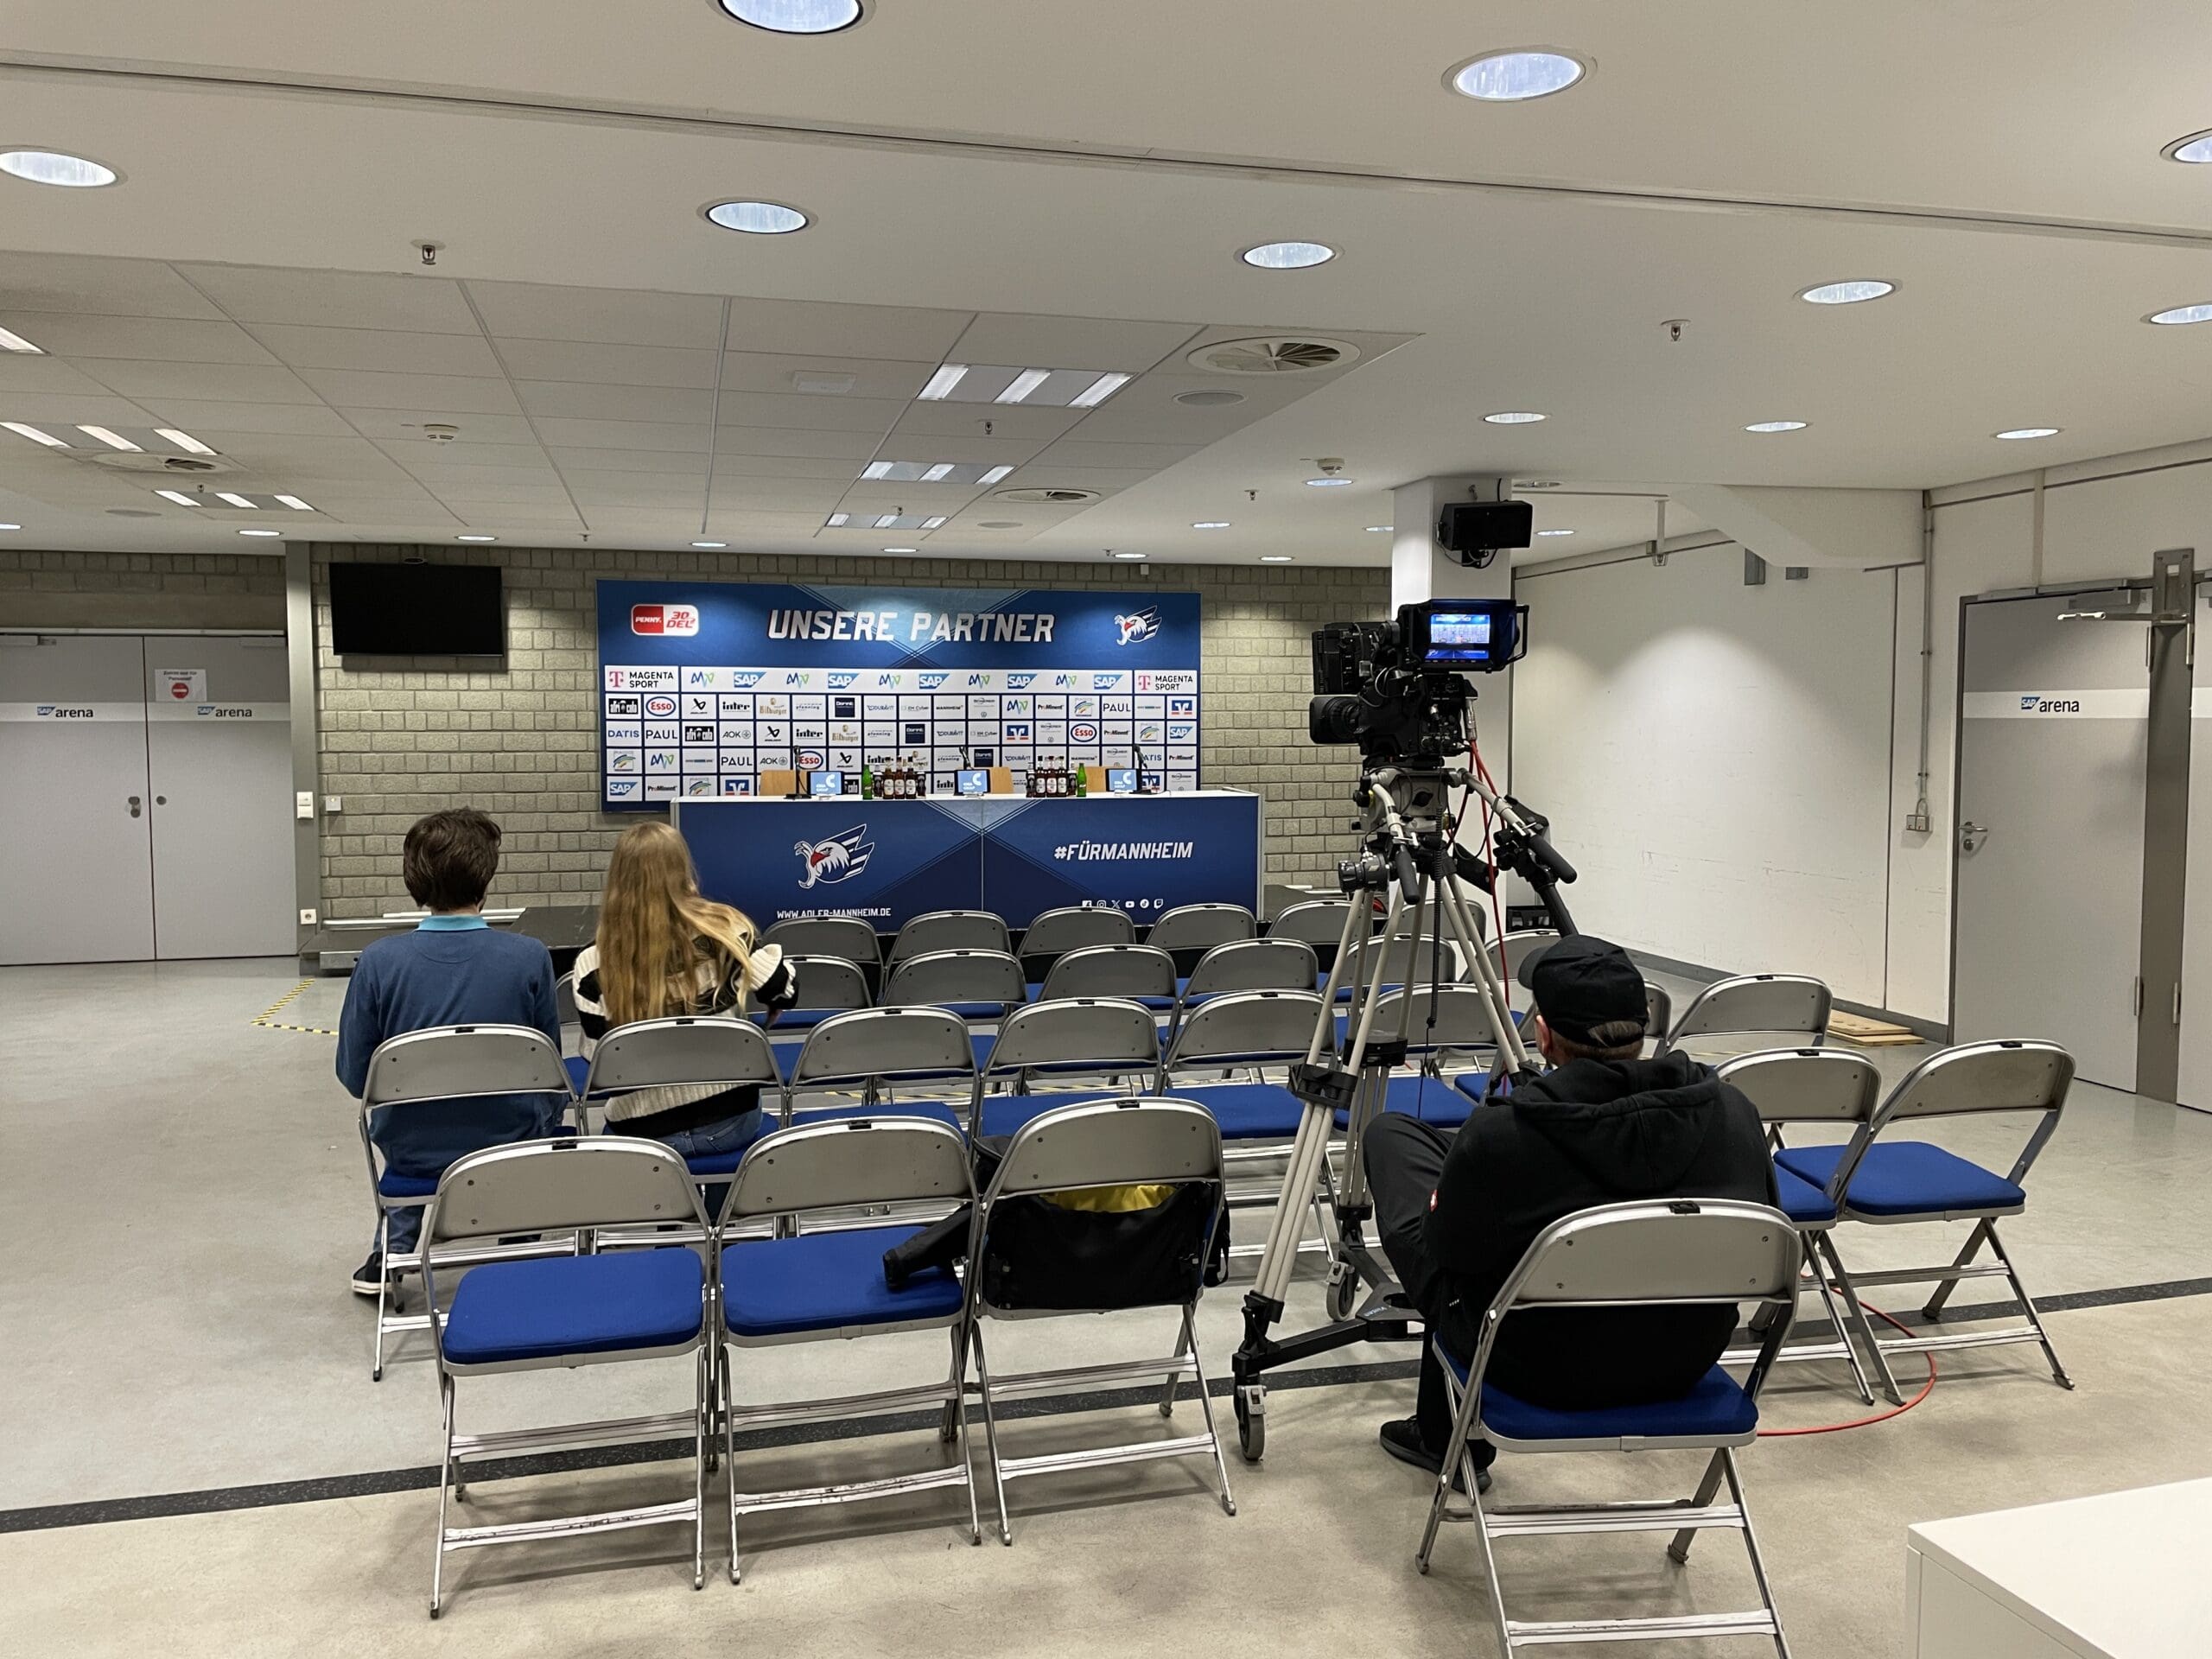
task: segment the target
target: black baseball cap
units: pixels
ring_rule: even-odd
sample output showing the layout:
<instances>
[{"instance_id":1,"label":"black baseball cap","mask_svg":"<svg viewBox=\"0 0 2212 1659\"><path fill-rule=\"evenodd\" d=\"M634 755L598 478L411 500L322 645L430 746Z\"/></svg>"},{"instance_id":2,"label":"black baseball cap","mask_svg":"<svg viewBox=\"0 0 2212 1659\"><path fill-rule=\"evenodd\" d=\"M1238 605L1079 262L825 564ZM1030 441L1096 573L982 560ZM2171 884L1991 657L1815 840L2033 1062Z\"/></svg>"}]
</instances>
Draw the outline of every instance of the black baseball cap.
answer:
<instances>
[{"instance_id":1,"label":"black baseball cap","mask_svg":"<svg viewBox=\"0 0 2212 1659\"><path fill-rule=\"evenodd\" d=\"M1613 1022L1632 1022L1641 1029L1649 1018L1645 988L1640 973L1622 947L1593 936L1575 934L1523 958L1515 977L1533 994L1537 1010L1553 1030L1571 1040L1589 1043L1593 1027Z\"/></svg>"}]
</instances>

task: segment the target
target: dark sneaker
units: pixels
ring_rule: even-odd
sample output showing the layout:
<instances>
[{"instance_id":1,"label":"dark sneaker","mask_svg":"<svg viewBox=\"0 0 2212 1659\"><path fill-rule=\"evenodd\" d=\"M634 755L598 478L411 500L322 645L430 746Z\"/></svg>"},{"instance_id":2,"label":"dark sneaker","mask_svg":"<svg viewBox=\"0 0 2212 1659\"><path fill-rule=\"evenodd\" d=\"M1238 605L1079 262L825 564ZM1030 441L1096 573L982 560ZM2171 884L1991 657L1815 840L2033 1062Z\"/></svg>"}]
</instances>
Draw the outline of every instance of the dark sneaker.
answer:
<instances>
[{"instance_id":1,"label":"dark sneaker","mask_svg":"<svg viewBox=\"0 0 2212 1659\"><path fill-rule=\"evenodd\" d=\"M1421 1470L1433 1477L1442 1471L1443 1455L1430 1449L1421 1437L1416 1418L1388 1421L1381 1427L1378 1438L1382 1449L1395 1459ZM1478 1491L1486 1494L1491 1487L1491 1475L1486 1467L1478 1471ZM1460 1478L1455 1473L1454 1488L1461 1486Z\"/></svg>"},{"instance_id":2,"label":"dark sneaker","mask_svg":"<svg viewBox=\"0 0 2212 1659\"><path fill-rule=\"evenodd\" d=\"M387 1276L383 1270L384 1257L381 1252L372 1251L351 1277L351 1288L355 1294L372 1299L378 1297L383 1289Z\"/></svg>"}]
</instances>

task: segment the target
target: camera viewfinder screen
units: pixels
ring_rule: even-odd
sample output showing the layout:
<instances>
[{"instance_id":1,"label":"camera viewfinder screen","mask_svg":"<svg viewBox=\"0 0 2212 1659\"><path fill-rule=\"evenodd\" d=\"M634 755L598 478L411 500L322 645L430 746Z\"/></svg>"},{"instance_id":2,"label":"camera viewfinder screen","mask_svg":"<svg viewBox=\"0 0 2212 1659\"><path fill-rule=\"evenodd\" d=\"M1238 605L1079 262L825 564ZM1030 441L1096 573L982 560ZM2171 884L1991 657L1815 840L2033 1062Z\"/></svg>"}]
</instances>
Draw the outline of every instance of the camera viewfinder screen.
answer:
<instances>
[{"instance_id":1,"label":"camera viewfinder screen","mask_svg":"<svg viewBox=\"0 0 2212 1659\"><path fill-rule=\"evenodd\" d=\"M1484 663L1492 657L1492 615L1488 610L1471 611L1432 613L1428 619L1428 644L1423 658L1429 663Z\"/></svg>"}]
</instances>

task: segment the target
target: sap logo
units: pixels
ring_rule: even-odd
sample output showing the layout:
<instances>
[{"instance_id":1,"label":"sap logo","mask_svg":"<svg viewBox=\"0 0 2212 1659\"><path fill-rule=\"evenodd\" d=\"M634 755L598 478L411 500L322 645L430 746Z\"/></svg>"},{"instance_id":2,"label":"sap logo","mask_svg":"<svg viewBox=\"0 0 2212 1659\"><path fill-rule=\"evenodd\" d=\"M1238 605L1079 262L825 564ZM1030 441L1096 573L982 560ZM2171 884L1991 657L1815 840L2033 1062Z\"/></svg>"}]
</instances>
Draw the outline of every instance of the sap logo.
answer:
<instances>
[{"instance_id":1,"label":"sap logo","mask_svg":"<svg viewBox=\"0 0 2212 1659\"><path fill-rule=\"evenodd\" d=\"M609 696L605 699L605 715L608 719L639 716L640 709L640 699L635 696Z\"/></svg>"},{"instance_id":2,"label":"sap logo","mask_svg":"<svg viewBox=\"0 0 2212 1659\"><path fill-rule=\"evenodd\" d=\"M254 719L254 710L250 707L201 704L195 707L196 717L208 717L222 719Z\"/></svg>"},{"instance_id":3,"label":"sap logo","mask_svg":"<svg viewBox=\"0 0 2212 1659\"><path fill-rule=\"evenodd\" d=\"M608 799L621 799L635 798L639 786L639 780L633 779L608 779L606 785L606 795Z\"/></svg>"},{"instance_id":4,"label":"sap logo","mask_svg":"<svg viewBox=\"0 0 2212 1659\"><path fill-rule=\"evenodd\" d=\"M1071 742L1079 744L1093 744L1099 741L1099 729L1096 725L1088 722L1079 722L1070 726L1069 735Z\"/></svg>"},{"instance_id":5,"label":"sap logo","mask_svg":"<svg viewBox=\"0 0 2212 1659\"><path fill-rule=\"evenodd\" d=\"M1009 690L1020 691L1027 689L1038 677L1034 672L1009 672L1007 677L1007 686Z\"/></svg>"},{"instance_id":6,"label":"sap logo","mask_svg":"<svg viewBox=\"0 0 2212 1659\"><path fill-rule=\"evenodd\" d=\"M674 698L664 696L656 696L645 699L644 712L649 717L666 719L677 714L677 701Z\"/></svg>"},{"instance_id":7,"label":"sap logo","mask_svg":"<svg viewBox=\"0 0 2212 1659\"><path fill-rule=\"evenodd\" d=\"M1192 740L1195 733L1195 725L1191 723L1171 723L1168 728L1168 741L1172 743L1186 743Z\"/></svg>"},{"instance_id":8,"label":"sap logo","mask_svg":"<svg viewBox=\"0 0 2212 1659\"><path fill-rule=\"evenodd\" d=\"M618 750L610 752L608 758L609 770L616 772L633 772L638 769L639 758L639 752L632 750Z\"/></svg>"},{"instance_id":9,"label":"sap logo","mask_svg":"<svg viewBox=\"0 0 2212 1659\"><path fill-rule=\"evenodd\" d=\"M795 760L798 769L811 771L823 769L826 764L825 758L821 750L815 748L805 748L798 752Z\"/></svg>"},{"instance_id":10,"label":"sap logo","mask_svg":"<svg viewBox=\"0 0 2212 1659\"><path fill-rule=\"evenodd\" d=\"M970 689L986 689L989 687L991 680L990 675L984 672L973 672L967 677L966 685Z\"/></svg>"},{"instance_id":11,"label":"sap logo","mask_svg":"<svg viewBox=\"0 0 2212 1659\"><path fill-rule=\"evenodd\" d=\"M1092 676L1094 690L1105 691L1116 689L1120 684L1122 676L1114 673L1098 673Z\"/></svg>"},{"instance_id":12,"label":"sap logo","mask_svg":"<svg viewBox=\"0 0 2212 1659\"><path fill-rule=\"evenodd\" d=\"M2042 714L2080 714L2081 705L2077 699L2042 697L2037 694L2023 694L2019 699L2021 711Z\"/></svg>"},{"instance_id":13,"label":"sap logo","mask_svg":"<svg viewBox=\"0 0 2212 1659\"><path fill-rule=\"evenodd\" d=\"M827 678L830 690L842 690L849 688L854 684L859 677L855 671L831 672Z\"/></svg>"},{"instance_id":14,"label":"sap logo","mask_svg":"<svg viewBox=\"0 0 2212 1659\"><path fill-rule=\"evenodd\" d=\"M801 890L810 889L818 885L832 885L847 880L863 872L874 850L873 844L865 842L866 825L862 823L838 836L816 842L798 842L793 851L802 863Z\"/></svg>"},{"instance_id":15,"label":"sap logo","mask_svg":"<svg viewBox=\"0 0 2212 1659\"><path fill-rule=\"evenodd\" d=\"M94 717L94 710L90 707L42 704L37 706L37 716L42 718L64 719L91 719Z\"/></svg>"},{"instance_id":16,"label":"sap logo","mask_svg":"<svg viewBox=\"0 0 2212 1659\"><path fill-rule=\"evenodd\" d=\"M923 673L918 676L918 689L925 691L933 691L944 685L950 677L949 673L940 671Z\"/></svg>"},{"instance_id":17,"label":"sap logo","mask_svg":"<svg viewBox=\"0 0 2212 1659\"><path fill-rule=\"evenodd\" d=\"M1156 607L1147 607L1144 610L1128 615L1118 615L1114 619L1117 632L1116 645L1147 642L1157 637L1160 626Z\"/></svg>"},{"instance_id":18,"label":"sap logo","mask_svg":"<svg viewBox=\"0 0 2212 1659\"><path fill-rule=\"evenodd\" d=\"M755 686L764 677L761 671L740 671L733 674L731 683L734 689L741 690Z\"/></svg>"},{"instance_id":19,"label":"sap logo","mask_svg":"<svg viewBox=\"0 0 2212 1659\"><path fill-rule=\"evenodd\" d=\"M1171 697L1168 702L1167 711L1170 716L1185 715L1196 715L1196 699L1192 697Z\"/></svg>"},{"instance_id":20,"label":"sap logo","mask_svg":"<svg viewBox=\"0 0 2212 1659\"><path fill-rule=\"evenodd\" d=\"M630 628L634 635L695 637L700 631L700 615L696 607L677 604L641 604L632 607Z\"/></svg>"}]
</instances>

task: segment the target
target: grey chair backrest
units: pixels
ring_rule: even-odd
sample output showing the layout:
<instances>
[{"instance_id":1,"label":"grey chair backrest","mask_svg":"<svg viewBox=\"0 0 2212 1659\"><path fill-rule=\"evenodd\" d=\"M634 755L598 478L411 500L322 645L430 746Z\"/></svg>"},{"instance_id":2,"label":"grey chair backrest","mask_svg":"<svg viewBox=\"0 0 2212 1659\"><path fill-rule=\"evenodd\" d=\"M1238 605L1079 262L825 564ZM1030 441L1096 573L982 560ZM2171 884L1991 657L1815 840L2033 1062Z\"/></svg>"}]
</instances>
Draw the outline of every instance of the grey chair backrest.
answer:
<instances>
[{"instance_id":1,"label":"grey chair backrest","mask_svg":"<svg viewBox=\"0 0 2212 1659\"><path fill-rule=\"evenodd\" d=\"M833 956L786 956L785 962L791 975L797 999L792 1007L810 1011L859 1009L872 1006L869 985L863 968L851 960Z\"/></svg>"},{"instance_id":2,"label":"grey chair backrest","mask_svg":"<svg viewBox=\"0 0 2212 1659\"><path fill-rule=\"evenodd\" d=\"M1499 1292L1493 1311L1516 1305L1628 1304L1669 1302L1727 1303L1775 1300L1794 1294L1803 1247L1788 1218L1770 1206L1732 1200L1632 1201L1596 1207L1563 1217L1540 1233Z\"/></svg>"},{"instance_id":3,"label":"grey chair backrest","mask_svg":"<svg viewBox=\"0 0 2212 1659\"><path fill-rule=\"evenodd\" d=\"M1672 1027L1672 1001L1669 992L1654 982L1643 981L1647 1011L1646 1033L1649 1039L1663 1046Z\"/></svg>"},{"instance_id":4,"label":"grey chair backrest","mask_svg":"<svg viewBox=\"0 0 2212 1659\"><path fill-rule=\"evenodd\" d=\"M1243 990L1313 990L1320 971L1317 952L1310 944L1296 938L1271 938L1236 940L1209 949L1192 969L1182 995L1187 1002L1198 997Z\"/></svg>"},{"instance_id":5,"label":"grey chair backrest","mask_svg":"<svg viewBox=\"0 0 2212 1659\"><path fill-rule=\"evenodd\" d=\"M1136 1002L1126 1000L1084 998L1042 1001L1017 1007L1001 1023L994 1048L982 1071L985 1080L1001 1073L1026 1068L1092 1068L1109 1071L1141 1068L1148 1077L1159 1062L1159 1029L1153 1013Z\"/></svg>"},{"instance_id":6,"label":"grey chair backrest","mask_svg":"<svg viewBox=\"0 0 2212 1659\"><path fill-rule=\"evenodd\" d=\"M1187 1013L1164 1062L1162 1077L1179 1065L1221 1060L1303 1059L1325 1005L1315 992L1256 991L1228 994L1197 1006Z\"/></svg>"},{"instance_id":7,"label":"grey chair backrest","mask_svg":"<svg viewBox=\"0 0 2212 1659\"><path fill-rule=\"evenodd\" d=\"M575 974L573 969L558 976L554 983L557 1023L565 1031L581 1027L581 1015L575 1001L574 988Z\"/></svg>"},{"instance_id":8,"label":"grey chair backrest","mask_svg":"<svg viewBox=\"0 0 2212 1659\"><path fill-rule=\"evenodd\" d=\"M1167 911L1152 924L1145 942L1165 950L1205 950L1224 943L1256 937L1257 925L1252 912L1242 906L1223 903L1187 905Z\"/></svg>"},{"instance_id":9,"label":"grey chair backrest","mask_svg":"<svg viewBox=\"0 0 2212 1659\"><path fill-rule=\"evenodd\" d=\"M1135 943L1135 925L1127 912L1103 905L1087 906L1066 906L1046 911L1035 918L1023 934L1020 951L1024 958L1051 958L1085 946Z\"/></svg>"},{"instance_id":10,"label":"grey chair backrest","mask_svg":"<svg viewBox=\"0 0 2212 1659\"><path fill-rule=\"evenodd\" d=\"M1412 1052L1493 1046L1497 1039L1481 991L1473 985L1451 984L1434 989L1427 985L1385 992L1377 1001L1369 1035L1370 1042L1394 1040L1402 1012L1410 1005L1407 1039Z\"/></svg>"},{"instance_id":11,"label":"grey chair backrest","mask_svg":"<svg viewBox=\"0 0 2212 1659\"><path fill-rule=\"evenodd\" d=\"M1762 974L1735 976L1703 986L1669 1029L1664 1047L1670 1050L1693 1037L1771 1033L1797 1033L1819 1039L1826 1036L1831 1006L1830 990L1822 982L1807 976Z\"/></svg>"},{"instance_id":12,"label":"grey chair backrest","mask_svg":"<svg viewBox=\"0 0 2212 1659\"><path fill-rule=\"evenodd\" d=\"M1170 1097L1084 1103L1050 1109L1025 1124L1009 1144L987 1195L988 1201L1020 1195L1103 1186L1221 1180L1224 1161L1219 1127L1202 1105Z\"/></svg>"},{"instance_id":13,"label":"grey chair backrest","mask_svg":"<svg viewBox=\"0 0 2212 1659\"><path fill-rule=\"evenodd\" d=\"M767 1034L750 1021L733 1017L678 1015L615 1027L596 1046L582 1093L587 1099L649 1087L693 1084L729 1087L749 1084L776 1085L781 1082Z\"/></svg>"},{"instance_id":14,"label":"grey chair backrest","mask_svg":"<svg viewBox=\"0 0 2212 1659\"><path fill-rule=\"evenodd\" d=\"M975 1052L964 1020L944 1010L932 1007L869 1008L836 1014L810 1030L791 1074L791 1088L875 1077L956 1076L972 1078Z\"/></svg>"},{"instance_id":15,"label":"grey chair backrest","mask_svg":"<svg viewBox=\"0 0 2212 1659\"><path fill-rule=\"evenodd\" d=\"M1895 1086L1875 1116L1876 1132L1892 1120L2014 1111L2040 1111L2056 1116L2063 1107L2075 1071L2071 1054L2057 1044L2042 1040L1992 1039L1948 1047L1924 1060Z\"/></svg>"},{"instance_id":16,"label":"grey chair backrest","mask_svg":"<svg viewBox=\"0 0 2212 1659\"><path fill-rule=\"evenodd\" d=\"M498 1147L464 1155L448 1168L425 1218L425 1235L434 1241L676 1222L706 1226L691 1177L682 1157L658 1141L627 1137L563 1138Z\"/></svg>"},{"instance_id":17,"label":"grey chair backrest","mask_svg":"<svg viewBox=\"0 0 2212 1659\"><path fill-rule=\"evenodd\" d=\"M1865 1056L1840 1048L1767 1050L1732 1058L1716 1067L1716 1077L1740 1090L1751 1102L1764 1122L1773 1123L1821 1122L1855 1124L1868 1122L1883 1094L1880 1071Z\"/></svg>"},{"instance_id":18,"label":"grey chair backrest","mask_svg":"<svg viewBox=\"0 0 2212 1659\"><path fill-rule=\"evenodd\" d=\"M770 925L762 942L777 944L787 955L834 957L873 967L881 961L881 944L872 925L859 918L848 917L787 918Z\"/></svg>"},{"instance_id":19,"label":"grey chair backrest","mask_svg":"<svg viewBox=\"0 0 2212 1659\"><path fill-rule=\"evenodd\" d=\"M1011 938L1004 919L990 912L969 910L947 910L920 914L906 924L895 936L887 961L893 965L914 956L950 950L982 950L1011 952Z\"/></svg>"},{"instance_id":20,"label":"grey chair backrest","mask_svg":"<svg viewBox=\"0 0 2212 1659\"><path fill-rule=\"evenodd\" d=\"M1169 953L1149 945L1116 944L1081 948L1064 955L1054 963L1040 988L1039 1001L1066 997L1174 997L1177 994L1175 963Z\"/></svg>"},{"instance_id":21,"label":"grey chair backrest","mask_svg":"<svg viewBox=\"0 0 2212 1659\"><path fill-rule=\"evenodd\" d=\"M423 1100L536 1093L570 1096L571 1089L559 1049L541 1032L529 1027L486 1024L427 1028L387 1039L372 1054L362 1098L366 1108Z\"/></svg>"},{"instance_id":22,"label":"grey chair backrest","mask_svg":"<svg viewBox=\"0 0 2212 1659\"><path fill-rule=\"evenodd\" d=\"M1504 972L1509 1006L1525 1010L1531 1002L1529 993L1519 984L1517 976L1527 961L1559 942L1560 936L1554 928L1512 930L1501 935L1497 943L1504 956Z\"/></svg>"},{"instance_id":23,"label":"grey chair backrest","mask_svg":"<svg viewBox=\"0 0 2212 1659\"><path fill-rule=\"evenodd\" d=\"M1359 944L1345 969L1340 987L1357 988L1365 982L1373 957L1379 952L1382 962L1382 982L1386 985L1429 984L1436 970L1437 936L1402 934L1384 943L1371 938ZM1442 939L1442 981L1446 984L1459 982L1468 968L1455 940L1446 937Z\"/></svg>"},{"instance_id":24,"label":"grey chair backrest","mask_svg":"<svg viewBox=\"0 0 2212 1659\"><path fill-rule=\"evenodd\" d=\"M1027 982L1018 960L1001 950L957 949L928 952L899 960L893 968L880 1002L886 1007L906 1007L957 1003L995 1003L1016 1006L1027 1001Z\"/></svg>"},{"instance_id":25,"label":"grey chair backrest","mask_svg":"<svg viewBox=\"0 0 2212 1659\"><path fill-rule=\"evenodd\" d=\"M1266 938L1300 939L1319 949L1333 949L1342 938L1344 915L1353 906L1349 899L1305 900L1284 908L1268 926Z\"/></svg>"},{"instance_id":26,"label":"grey chair backrest","mask_svg":"<svg viewBox=\"0 0 2212 1659\"><path fill-rule=\"evenodd\" d=\"M966 1202L973 1198L971 1166L966 1140L943 1122L887 1114L804 1125L771 1132L748 1149L727 1193L718 1225L748 1217L798 1213L826 1208L925 1201Z\"/></svg>"}]
</instances>

